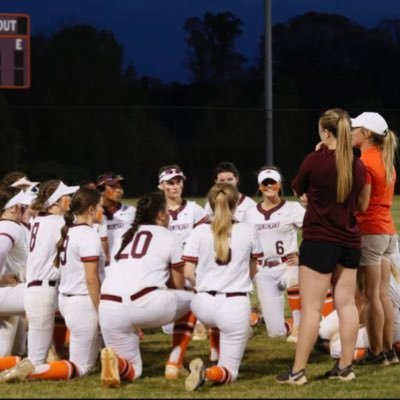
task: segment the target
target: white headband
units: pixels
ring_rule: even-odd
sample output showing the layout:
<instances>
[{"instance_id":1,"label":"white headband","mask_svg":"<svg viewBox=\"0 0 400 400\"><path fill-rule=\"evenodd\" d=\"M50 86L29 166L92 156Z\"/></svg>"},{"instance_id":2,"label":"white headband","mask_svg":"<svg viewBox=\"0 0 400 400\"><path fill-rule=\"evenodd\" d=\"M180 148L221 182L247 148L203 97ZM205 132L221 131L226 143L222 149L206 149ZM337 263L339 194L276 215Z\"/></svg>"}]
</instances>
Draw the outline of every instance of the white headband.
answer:
<instances>
[{"instance_id":1,"label":"white headband","mask_svg":"<svg viewBox=\"0 0 400 400\"><path fill-rule=\"evenodd\" d=\"M27 177L23 177L21 178L9 186L13 187L17 187L21 185L26 185L28 186L27 190L30 190L39 184L39 182L32 182L27 179Z\"/></svg>"},{"instance_id":2,"label":"white headband","mask_svg":"<svg viewBox=\"0 0 400 400\"><path fill-rule=\"evenodd\" d=\"M261 184L264 180L269 179L271 179L277 182L281 182L281 178L280 174L276 171L274 170L268 169L260 172L258 176L258 183Z\"/></svg>"},{"instance_id":3,"label":"white headband","mask_svg":"<svg viewBox=\"0 0 400 400\"><path fill-rule=\"evenodd\" d=\"M4 207L4 209L10 208L15 205L20 204L29 206L35 198L30 194L26 193L22 190L19 192L13 197L8 201Z\"/></svg>"},{"instance_id":4,"label":"white headband","mask_svg":"<svg viewBox=\"0 0 400 400\"><path fill-rule=\"evenodd\" d=\"M69 186L65 185L62 181L59 185L53 194L51 195L47 201L48 207L52 206L57 200L66 195L69 195L75 193L79 188L79 186Z\"/></svg>"},{"instance_id":5,"label":"white headband","mask_svg":"<svg viewBox=\"0 0 400 400\"><path fill-rule=\"evenodd\" d=\"M170 169L163 171L159 176L159 183L163 182L164 181L168 181L173 178L178 176L184 178L182 179L186 180L186 178L182 171L176 168L170 168Z\"/></svg>"}]
</instances>

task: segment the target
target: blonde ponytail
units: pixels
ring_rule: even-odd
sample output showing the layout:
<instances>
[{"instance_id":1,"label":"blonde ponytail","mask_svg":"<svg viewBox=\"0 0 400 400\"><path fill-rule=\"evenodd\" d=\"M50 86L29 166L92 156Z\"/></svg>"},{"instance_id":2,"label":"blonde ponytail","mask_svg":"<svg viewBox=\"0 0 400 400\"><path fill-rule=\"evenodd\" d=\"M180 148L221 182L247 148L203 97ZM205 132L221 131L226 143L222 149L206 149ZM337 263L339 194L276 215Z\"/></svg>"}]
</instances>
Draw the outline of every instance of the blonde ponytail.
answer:
<instances>
[{"instance_id":1,"label":"blonde ponytail","mask_svg":"<svg viewBox=\"0 0 400 400\"><path fill-rule=\"evenodd\" d=\"M214 240L214 247L217 260L221 262L227 262L229 258L229 238L231 234L232 227L234 220L234 212L239 198L239 194L236 187L230 184L223 183L214 185L210 190L208 194L208 199L214 214L211 226Z\"/></svg>"}]
</instances>

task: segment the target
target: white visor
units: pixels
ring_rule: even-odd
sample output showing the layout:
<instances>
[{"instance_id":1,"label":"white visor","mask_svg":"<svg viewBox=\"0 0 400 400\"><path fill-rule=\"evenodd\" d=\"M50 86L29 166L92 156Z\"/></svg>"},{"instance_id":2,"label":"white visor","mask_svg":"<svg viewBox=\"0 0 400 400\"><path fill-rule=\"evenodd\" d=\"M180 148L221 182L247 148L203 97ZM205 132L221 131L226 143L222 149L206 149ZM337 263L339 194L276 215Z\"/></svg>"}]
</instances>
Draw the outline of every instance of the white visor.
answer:
<instances>
[{"instance_id":1,"label":"white visor","mask_svg":"<svg viewBox=\"0 0 400 400\"><path fill-rule=\"evenodd\" d=\"M4 208L5 209L6 209L18 204L29 206L35 198L30 194L26 193L22 190L19 192L7 202Z\"/></svg>"},{"instance_id":2,"label":"white visor","mask_svg":"<svg viewBox=\"0 0 400 400\"><path fill-rule=\"evenodd\" d=\"M51 195L47 201L48 207L52 206L52 205L62 197L66 195L69 195L75 193L79 188L79 186L69 186L65 185L62 181L59 185L53 194Z\"/></svg>"},{"instance_id":3,"label":"white visor","mask_svg":"<svg viewBox=\"0 0 400 400\"><path fill-rule=\"evenodd\" d=\"M174 168L172 168L162 172L159 176L159 183L163 182L164 181L169 181L169 180L174 178L175 177L182 177L185 181L186 179L186 178L182 171L178 169Z\"/></svg>"},{"instance_id":4,"label":"white visor","mask_svg":"<svg viewBox=\"0 0 400 400\"><path fill-rule=\"evenodd\" d=\"M23 177L21 178L9 186L13 187L17 187L21 185L26 185L29 187L25 190L30 190L39 184L39 182L33 182L29 181L26 177Z\"/></svg>"},{"instance_id":5,"label":"white visor","mask_svg":"<svg viewBox=\"0 0 400 400\"><path fill-rule=\"evenodd\" d=\"M258 184L261 184L264 180L269 179L271 179L275 181L276 182L281 182L281 178L280 174L276 171L274 170L268 169L260 172L257 179L258 180Z\"/></svg>"}]
</instances>

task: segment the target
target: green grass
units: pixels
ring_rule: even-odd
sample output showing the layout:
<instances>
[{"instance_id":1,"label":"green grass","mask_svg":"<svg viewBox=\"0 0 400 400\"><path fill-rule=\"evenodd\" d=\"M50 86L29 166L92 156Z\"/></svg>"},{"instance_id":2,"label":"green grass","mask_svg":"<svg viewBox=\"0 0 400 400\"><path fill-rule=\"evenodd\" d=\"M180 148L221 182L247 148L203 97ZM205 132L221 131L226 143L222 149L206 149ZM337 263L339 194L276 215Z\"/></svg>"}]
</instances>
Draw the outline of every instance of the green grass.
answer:
<instances>
[{"instance_id":1,"label":"green grass","mask_svg":"<svg viewBox=\"0 0 400 400\"><path fill-rule=\"evenodd\" d=\"M0 397L5 398L172 398L367 398L398 398L400 394L398 379L399 379L400 367L360 367L356 370L357 380L346 383L318 379L324 372L332 367L333 361L327 356L313 351L307 369L308 383L301 387L292 387L288 385L275 384L275 376L290 365L294 356L295 345L287 343L284 338L267 339L264 325L260 324L254 328L254 333L248 344L242 363L238 380L234 384L222 386L211 386L208 382L195 393L186 393L184 389L184 380L167 381L163 378L164 364L168 357L170 338L159 330L145 331L145 336L141 343L142 356L144 365L142 377L132 383L123 383L120 389L101 389L99 374L69 381L43 381L3 384L0 388ZM191 342L187 355L187 360L200 356L206 363L208 351L208 342Z\"/></svg>"},{"instance_id":2,"label":"green grass","mask_svg":"<svg viewBox=\"0 0 400 400\"><path fill-rule=\"evenodd\" d=\"M253 329L253 336L249 340L241 366L238 380L233 385L213 386L207 384L192 394L184 392L184 380L166 381L163 377L164 365L168 357L171 337L164 334L159 330L145 330L145 336L141 343L143 366L143 374L141 378L130 384L123 383L120 389L101 389L99 373L86 377L69 381L41 381L6 384L0 385L0 398L400 398L399 378L400 374L400 367L356 367L357 380L346 383L319 379L323 373L332 367L333 361L329 356L313 351L307 367L307 376L310 382L300 388L275 384L275 376L290 366L294 357L295 345L286 343L285 338L267 338L264 325L260 324ZM186 357L187 361L195 357L202 357L207 364L208 354L208 342L191 342ZM400 196L396 196L393 208L393 214L398 230L400 226ZM198 199L199 204L204 204L204 199ZM134 205L136 200L127 200Z\"/></svg>"}]
</instances>

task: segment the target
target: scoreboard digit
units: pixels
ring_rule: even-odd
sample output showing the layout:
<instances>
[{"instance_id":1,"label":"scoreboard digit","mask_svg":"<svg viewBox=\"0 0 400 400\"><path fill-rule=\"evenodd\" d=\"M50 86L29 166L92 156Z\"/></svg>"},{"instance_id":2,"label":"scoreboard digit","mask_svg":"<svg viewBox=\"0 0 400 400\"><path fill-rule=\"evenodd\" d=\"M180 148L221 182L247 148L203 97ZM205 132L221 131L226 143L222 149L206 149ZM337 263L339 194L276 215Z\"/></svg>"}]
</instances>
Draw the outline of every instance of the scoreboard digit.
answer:
<instances>
[{"instance_id":1,"label":"scoreboard digit","mask_svg":"<svg viewBox=\"0 0 400 400\"><path fill-rule=\"evenodd\" d=\"M30 80L30 19L28 15L24 14L0 14L0 89L22 89L29 88L31 83Z\"/></svg>"}]
</instances>

